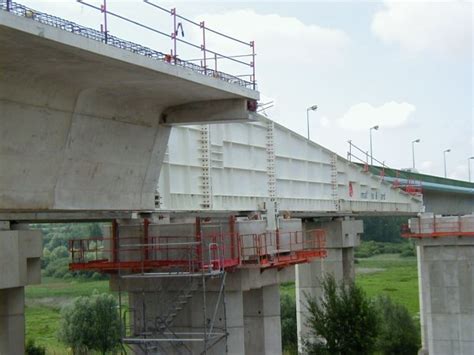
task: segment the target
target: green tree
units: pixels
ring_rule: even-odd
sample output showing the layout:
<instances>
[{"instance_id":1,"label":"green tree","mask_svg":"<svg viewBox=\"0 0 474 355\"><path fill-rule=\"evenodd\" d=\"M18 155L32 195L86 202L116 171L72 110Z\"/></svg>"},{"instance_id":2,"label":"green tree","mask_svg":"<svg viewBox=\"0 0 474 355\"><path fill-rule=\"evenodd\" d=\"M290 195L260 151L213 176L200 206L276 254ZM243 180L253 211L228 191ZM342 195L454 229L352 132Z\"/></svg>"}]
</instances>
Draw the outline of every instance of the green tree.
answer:
<instances>
[{"instance_id":1,"label":"green tree","mask_svg":"<svg viewBox=\"0 0 474 355\"><path fill-rule=\"evenodd\" d=\"M418 328L405 307L401 305L393 303L389 296L379 296L375 302L380 318L379 334L377 338L377 348L381 353L389 355L400 354L406 355L417 354L420 344L420 338Z\"/></svg>"},{"instance_id":2,"label":"green tree","mask_svg":"<svg viewBox=\"0 0 474 355\"><path fill-rule=\"evenodd\" d=\"M296 307L296 303L294 298L287 294L282 294L280 303L281 311L281 321L282 343L282 349L290 353L297 353L297 330Z\"/></svg>"},{"instance_id":3,"label":"green tree","mask_svg":"<svg viewBox=\"0 0 474 355\"><path fill-rule=\"evenodd\" d=\"M402 224L407 224L407 217L395 216L386 216L384 217L378 216L376 217L366 217L362 218L364 225L364 233L362 239L366 241L372 240L382 242L398 242L402 241L400 230Z\"/></svg>"},{"instance_id":4,"label":"green tree","mask_svg":"<svg viewBox=\"0 0 474 355\"><path fill-rule=\"evenodd\" d=\"M321 280L323 293L321 298L315 298L307 297L308 318L307 325L310 330L310 335L317 341L304 341L307 354L329 354L333 355L369 354L374 350L377 333L378 320L375 307L366 296L362 289L353 283L347 284L342 283L338 285L333 276L328 275Z\"/></svg>"},{"instance_id":5,"label":"green tree","mask_svg":"<svg viewBox=\"0 0 474 355\"><path fill-rule=\"evenodd\" d=\"M120 333L121 328L120 319L118 312L117 302L112 295L104 294L88 297L82 297L76 298L72 305L66 306L62 311L62 320L59 334L59 339L73 349L74 353L78 354L93 350L99 351L101 354L105 354L118 348L120 344Z\"/></svg>"}]
</instances>

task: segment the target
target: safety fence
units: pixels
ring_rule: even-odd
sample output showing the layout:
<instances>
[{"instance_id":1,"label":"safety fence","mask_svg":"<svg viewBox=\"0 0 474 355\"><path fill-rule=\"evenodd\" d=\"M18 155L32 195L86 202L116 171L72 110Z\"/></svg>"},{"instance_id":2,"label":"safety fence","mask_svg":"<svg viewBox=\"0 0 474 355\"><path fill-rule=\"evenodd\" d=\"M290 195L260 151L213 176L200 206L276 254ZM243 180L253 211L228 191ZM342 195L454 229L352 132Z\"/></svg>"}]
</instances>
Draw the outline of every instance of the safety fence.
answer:
<instances>
[{"instance_id":1,"label":"safety fence","mask_svg":"<svg viewBox=\"0 0 474 355\"><path fill-rule=\"evenodd\" d=\"M256 90L255 59L255 45L253 41L246 42L224 34L207 27L204 22L198 23L177 14L176 9L168 10L147 0L143 1L158 11L168 12L174 19L174 28L168 33L141 23L128 17L108 10L107 1L103 0L102 6L96 6L81 0L76 0L85 6L95 9L103 14L103 23L100 31L80 25L53 15L38 11L10 0L0 0L0 10L7 11L18 16L24 17L47 25L122 49L173 65L183 67L203 75L213 77L237 85ZM147 36L152 35L164 36L172 41L173 49L170 53L164 53L136 43L122 39L110 34L107 20L109 16L127 23L147 32ZM234 55L227 55L210 49L206 44L206 35L210 33L248 49L246 53ZM193 43L178 37L179 30L183 30L182 22L186 22L193 26L197 26L202 33L202 43ZM177 43L202 51L202 58L186 60L179 58L177 51ZM238 69L239 74L231 75L218 70L219 64L222 60L234 63L244 69ZM246 68L250 72L240 72Z\"/></svg>"},{"instance_id":2,"label":"safety fence","mask_svg":"<svg viewBox=\"0 0 474 355\"><path fill-rule=\"evenodd\" d=\"M383 179L391 180L394 188L398 188L412 195L421 195L423 190L421 181L411 177L409 172L405 172L406 178L400 178L400 172L395 169L390 168L383 162L377 159L367 151L364 151L349 140L349 149L347 153L347 160L363 166L363 171L378 175Z\"/></svg>"},{"instance_id":3,"label":"safety fence","mask_svg":"<svg viewBox=\"0 0 474 355\"><path fill-rule=\"evenodd\" d=\"M197 233L193 235L161 235L153 236L150 231L156 231L157 225L153 225L145 220L143 226L120 226L121 233L128 235L119 237L117 224L113 224L111 237L73 239L69 241L69 251L71 255L70 270L98 270L106 272L114 272L119 270L141 272L158 269L169 272L183 272L188 273L221 271L239 267L250 267L260 268L281 267L310 261L316 258L324 258L327 254L325 247L325 231L318 229L307 231L282 232L278 231L253 234L246 234L215 232Z\"/></svg>"},{"instance_id":4,"label":"safety fence","mask_svg":"<svg viewBox=\"0 0 474 355\"><path fill-rule=\"evenodd\" d=\"M458 216L438 216L429 214L427 215L422 215L417 218L413 218L409 219L409 224L402 225L402 237L409 238L425 238L457 236L474 236L474 215Z\"/></svg>"}]
</instances>

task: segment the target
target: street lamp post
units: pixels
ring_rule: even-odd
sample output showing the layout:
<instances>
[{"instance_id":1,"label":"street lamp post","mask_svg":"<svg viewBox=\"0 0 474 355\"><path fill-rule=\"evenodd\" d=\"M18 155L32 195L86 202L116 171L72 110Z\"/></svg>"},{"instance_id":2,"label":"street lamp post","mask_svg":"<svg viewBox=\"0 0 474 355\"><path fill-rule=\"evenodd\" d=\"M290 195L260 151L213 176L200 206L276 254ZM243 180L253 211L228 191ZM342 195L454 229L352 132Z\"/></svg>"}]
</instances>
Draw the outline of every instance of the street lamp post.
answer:
<instances>
[{"instance_id":1,"label":"street lamp post","mask_svg":"<svg viewBox=\"0 0 474 355\"><path fill-rule=\"evenodd\" d=\"M414 144L416 143L418 143L422 140L418 139L415 139L417 140L412 141L412 166L414 170L415 168L415 159Z\"/></svg>"},{"instance_id":2,"label":"street lamp post","mask_svg":"<svg viewBox=\"0 0 474 355\"><path fill-rule=\"evenodd\" d=\"M468 158L468 168L469 178L469 182L471 182L471 173L470 160L474 160L474 156L472 156Z\"/></svg>"},{"instance_id":3,"label":"street lamp post","mask_svg":"<svg viewBox=\"0 0 474 355\"><path fill-rule=\"evenodd\" d=\"M446 153L448 153L452 150L451 149L447 149L443 151L444 161L444 177L447 178L447 174L446 161Z\"/></svg>"},{"instance_id":4,"label":"street lamp post","mask_svg":"<svg viewBox=\"0 0 474 355\"><path fill-rule=\"evenodd\" d=\"M378 130L380 126L376 125L372 127L371 127L369 131L370 141L370 151L371 161L371 165L373 165L373 158L372 141L372 130Z\"/></svg>"},{"instance_id":5,"label":"street lamp post","mask_svg":"<svg viewBox=\"0 0 474 355\"><path fill-rule=\"evenodd\" d=\"M316 111L318 107L317 105L313 105L313 106L307 108L307 135L308 141L310 138L310 134L309 117L309 112L312 111Z\"/></svg>"}]
</instances>

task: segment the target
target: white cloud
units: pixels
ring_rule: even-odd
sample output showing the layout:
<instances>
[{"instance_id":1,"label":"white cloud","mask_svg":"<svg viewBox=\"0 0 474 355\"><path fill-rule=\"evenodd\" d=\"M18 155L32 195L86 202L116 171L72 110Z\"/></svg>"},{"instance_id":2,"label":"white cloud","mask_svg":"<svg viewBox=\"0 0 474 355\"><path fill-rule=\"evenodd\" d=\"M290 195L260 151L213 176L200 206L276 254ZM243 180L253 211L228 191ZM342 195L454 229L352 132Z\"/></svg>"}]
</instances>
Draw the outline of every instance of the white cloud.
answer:
<instances>
[{"instance_id":1,"label":"white cloud","mask_svg":"<svg viewBox=\"0 0 474 355\"><path fill-rule=\"evenodd\" d=\"M424 161L422 162L420 167L421 171L425 172L432 172L434 164L433 165L433 161L429 161L428 159L428 161Z\"/></svg>"},{"instance_id":2,"label":"white cloud","mask_svg":"<svg viewBox=\"0 0 474 355\"><path fill-rule=\"evenodd\" d=\"M321 81L322 76L338 75L342 67L350 58L351 40L345 32L336 28L325 27L313 24L307 24L294 17L276 14L261 14L250 8L220 13L209 13L196 15L196 19L204 19L208 27L220 29L225 33L247 41L254 40L256 53L256 78L260 92L275 99L276 104L271 113L271 118L278 122L299 132L306 135L305 108L313 104L319 104L317 91L322 87ZM206 35L206 45L211 49L225 53L238 53L236 48L231 46L231 42ZM220 70L231 73L240 73L242 68L225 68L225 61L222 61ZM301 111L301 117L295 117ZM311 129L316 129L316 125L312 125ZM195 36L202 36L200 32ZM244 51L246 46L241 47Z\"/></svg>"},{"instance_id":3,"label":"white cloud","mask_svg":"<svg viewBox=\"0 0 474 355\"><path fill-rule=\"evenodd\" d=\"M251 9L244 9L218 14L204 14L197 17L205 19L207 24L215 28L225 29L225 33L238 33L238 38L255 41L258 55L257 59L260 69L264 71L264 64L277 63L284 63L289 67L303 63L325 62L329 63L339 57L340 51L346 48L350 41L346 33L338 29L327 28L315 25L307 25L294 17L288 17L275 14L259 14ZM217 45L221 48L227 43L232 46L232 42L214 38L206 38L207 43L210 48Z\"/></svg>"},{"instance_id":4,"label":"white cloud","mask_svg":"<svg viewBox=\"0 0 474 355\"><path fill-rule=\"evenodd\" d=\"M454 168L450 169L448 163L447 169L449 179L450 178L460 180L468 180L468 173L467 160L465 164L456 165Z\"/></svg>"},{"instance_id":5,"label":"white cloud","mask_svg":"<svg viewBox=\"0 0 474 355\"><path fill-rule=\"evenodd\" d=\"M456 0L440 1L406 1L386 0L384 9L375 14L372 24L372 30L376 36L386 43L397 43L403 48L412 52L431 51L438 52L453 52L457 53L464 50L470 52L472 48L472 4L467 1Z\"/></svg>"},{"instance_id":6,"label":"white cloud","mask_svg":"<svg viewBox=\"0 0 474 355\"><path fill-rule=\"evenodd\" d=\"M366 130L373 126L378 125L385 127L397 127L403 125L408 119L410 115L416 110L415 106L405 102L399 103L392 101L377 107L372 106L368 103L360 103L352 106L338 121L339 124L342 128L356 130Z\"/></svg>"},{"instance_id":7,"label":"white cloud","mask_svg":"<svg viewBox=\"0 0 474 355\"><path fill-rule=\"evenodd\" d=\"M328 117L326 116L322 116L324 117L321 117L320 121L320 125L325 128L329 127L331 123Z\"/></svg>"}]
</instances>

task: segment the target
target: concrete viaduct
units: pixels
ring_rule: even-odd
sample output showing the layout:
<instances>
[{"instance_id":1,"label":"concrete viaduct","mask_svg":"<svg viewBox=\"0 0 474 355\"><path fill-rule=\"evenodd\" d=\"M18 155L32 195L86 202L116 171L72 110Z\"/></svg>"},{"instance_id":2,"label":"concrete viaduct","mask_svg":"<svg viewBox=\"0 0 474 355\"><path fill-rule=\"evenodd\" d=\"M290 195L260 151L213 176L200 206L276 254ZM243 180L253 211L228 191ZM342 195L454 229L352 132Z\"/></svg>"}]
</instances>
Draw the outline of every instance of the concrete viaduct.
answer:
<instances>
[{"instance_id":1,"label":"concrete viaduct","mask_svg":"<svg viewBox=\"0 0 474 355\"><path fill-rule=\"evenodd\" d=\"M296 280L299 336L305 337L304 294L319 295L318 276L328 272L340 279L354 279L353 251L364 228L355 218L362 215L415 215L423 210L422 196L394 187L393 183L255 113L258 94L254 84L227 74L188 64L136 45L124 47L113 42L103 43L101 34L10 2L0 1L0 354L20 354L24 352L24 285L40 283L41 234L27 228L30 222L108 221L110 227L102 240L71 241L72 268L110 272L112 290L129 293L128 315L122 340L138 353L181 353L281 354L279 282ZM442 339L447 354L462 346L466 353L473 348L474 338L454 330ZM432 354L438 353L431 327L424 326L424 346ZM473 245L464 239L462 243L448 244L457 253L472 253ZM473 315L472 297L461 313L468 322ZM100 260L88 256L101 247ZM430 313L423 316L426 324L434 324ZM444 292L444 278L436 287ZM450 313L439 322L451 322ZM472 266L472 256L463 265ZM456 284L458 295L464 286ZM428 281L424 287L434 292Z\"/></svg>"}]
</instances>

